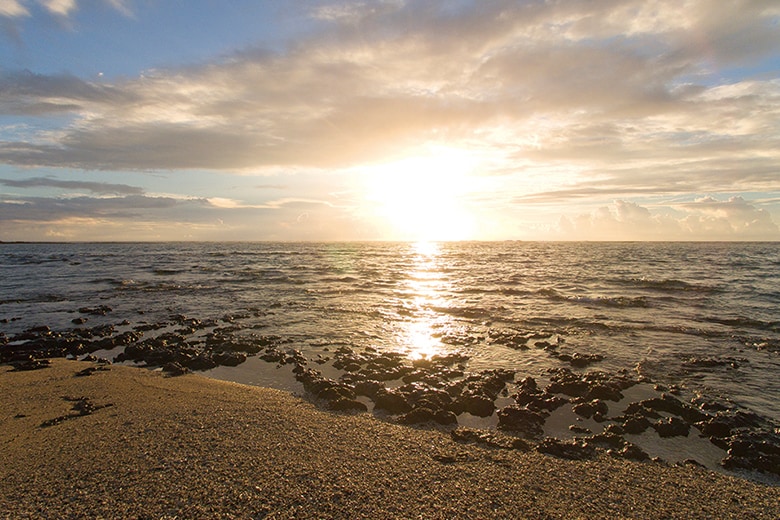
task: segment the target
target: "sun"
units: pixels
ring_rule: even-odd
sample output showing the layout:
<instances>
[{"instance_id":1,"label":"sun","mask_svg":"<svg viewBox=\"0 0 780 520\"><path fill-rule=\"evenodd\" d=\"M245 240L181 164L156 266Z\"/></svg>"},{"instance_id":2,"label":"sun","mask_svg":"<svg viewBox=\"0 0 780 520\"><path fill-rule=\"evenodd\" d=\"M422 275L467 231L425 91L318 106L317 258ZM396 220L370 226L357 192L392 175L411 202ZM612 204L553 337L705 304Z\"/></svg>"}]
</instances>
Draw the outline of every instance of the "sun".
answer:
<instances>
[{"instance_id":1,"label":"sun","mask_svg":"<svg viewBox=\"0 0 780 520\"><path fill-rule=\"evenodd\" d=\"M366 200L370 209L386 229L389 238L414 241L436 241L465 240L474 237L474 218L466 202L466 198L474 189L473 171L476 165L476 158L466 150L442 147L428 148L425 153L373 166L365 172Z\"/></svg>"}]
</instances>

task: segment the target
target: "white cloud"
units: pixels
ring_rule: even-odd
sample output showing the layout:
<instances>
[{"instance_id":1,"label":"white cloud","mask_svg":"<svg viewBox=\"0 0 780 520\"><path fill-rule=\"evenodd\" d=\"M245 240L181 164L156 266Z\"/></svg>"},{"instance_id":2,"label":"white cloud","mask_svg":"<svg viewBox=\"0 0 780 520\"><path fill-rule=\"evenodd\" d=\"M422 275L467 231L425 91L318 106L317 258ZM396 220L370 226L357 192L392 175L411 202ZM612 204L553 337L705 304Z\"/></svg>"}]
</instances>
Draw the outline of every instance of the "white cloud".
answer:
<instances>
[{"instance_id":1,"label":"white cloud","mask_svg":"<svg viewBox=\"0 0 780 520\"><path fill-rule=\"evenodd\" d=\"M30 15L28 9L24 6L24 2L17 0L0 0L0 16L12 18L24 17Z\"/></svg>"},{"instance_id":2,"label":"white cloud","mask_svg":"<svg viewBox=\"0 0 780 520\"><path fill-rule=\"evenodd\" d=\"M6 74L0 79L0 114L43 119L46 132L4 130L0 138L0 163L20 166L129 171L204 170L239 172L359 170L367 163L392 162L431 142L480 150L486 159L477 169L482 176L501 179L500 198L536 207L557 203L618 201L597 212L561 221L570 237L630 238L771 236L777 229L765 211L746 201L699 201L662 207L636 205L632 197L692 197L692 193L776 192L780 190L780 81L758 77L732 79L731 68L751 66L780 48L777 2L742 0L717 5L705 0L624 0L548 2L458 2L408 0L379 2L332 2L308 11L318 30L276 54L250 48L201 65L147 71L134 78L94 82L66 75ZM201 194L201 205L215 211L291 210L297 203L317 205L317 196L294 191L286 201L245 203L229 194ZM87 6L74 0L45 0L48 9L67 18ZM24 16L28 3L0 0L0 16ZM122 13L130 15L129 2L105 0ZM308 222L324 222L307 209ZM486 200L496 200L495 194L480 194ZM321 203L323 212L339 209Z\"/></svg>"},{"instance_id":3,"label":"white cloud","mask_svg":"<svg viewBox=\"0 0 780 520\"><path fill-rule=\"evenodd\" d=\"M42 6L51 14L60 17L67 18L79 9L78 0L36 0L38 4ZM17 18L29 16L31 13L25 4L31 3L31 0L0 0L0 16L10 18ZM119 12L127 16L131 16L132 12L126 0L104 0L104 2Z\"/></svg>"},{"instance_id":4,"label":"white cloud","mask_svg":"<svg viewBox=\"0 0 780 520\"><path fill-rule=\"evenodd\" d=\"M723 202L710 196L690 202L654 207L652 211L648 208L618 199L610 206L601 207L588 214L582 214L573 218L561 217L557 231L559 238L570 240L780 240L780 230L766 210L758 208L740 197L732 197Z\"/></svg>"},{"instance_id":5,"label":"white cloud","mask_svg":"<svg viewBox=\"0 0 780 520\"><path fill-rule=\"evenodd\" d=\"M40 2L47 10L53 14L67 18L71 13L77 9L76 0L40 0Z\"/></svg>"}]
</instances>

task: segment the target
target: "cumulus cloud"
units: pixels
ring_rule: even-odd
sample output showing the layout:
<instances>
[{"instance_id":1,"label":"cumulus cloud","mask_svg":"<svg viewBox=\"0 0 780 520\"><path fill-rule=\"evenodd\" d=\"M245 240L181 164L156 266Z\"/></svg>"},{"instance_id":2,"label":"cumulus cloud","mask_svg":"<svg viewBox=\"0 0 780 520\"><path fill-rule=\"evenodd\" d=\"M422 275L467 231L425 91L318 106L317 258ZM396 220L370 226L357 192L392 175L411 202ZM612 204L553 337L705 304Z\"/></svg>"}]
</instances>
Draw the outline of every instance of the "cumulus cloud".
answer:
<instances>
[{"instance_id":1,"label":"cumulus cloud","mask_svg":"<svg viewBox=\"0 0 780 520\"><path fill-rule=\"evenodd\" d=\"M595 212L561 220L561 237L606 239L729 238L777 236L777 229L766 211L746 200L694 200L692 193L778 192L780 159L780 80L763 78L732 79L731 69L756 67L780 48L780 5L766 0L741 0L713 5L711 1L577 0L562 2L389 0L312 2L306 23L316 30L283 50L248 48L197 65L144 71L133 77L94 81L69 75L5 71L0 79L0 113L42 123L0 130L0 163L19 166L134 171L210 170L259 174L283 171L358 171L368 165L405 157L429 143L477 150L488 159L474 168L476 174L502 184L499 192L471 194L496 206L498 198L514 201L513 209L559 204L617 200ZM214 220L214 211L233 215L275 212L291 227L336 221L336 206L290 188L289 199L247 203L217 192L166 206L167 215ZM111 207L119 216L151 198L124 185L66 184L37 177L15 187L45 186L114 196L80 200L82 212L104 218ZM62 18L75 17L85 5L77 0L39 0L37 5ZM0 3L0 17L22 24L35 2L10 0ZM645 200L688 200L687 203L638 205L628 199ZM129 16L129 2L104 0ZM41 209L46 201L27 198L23 203ZM262 189L287 189L290 183L262 185ZM64 208L75 208L79 200L71 198Z\"/></svg>"},{"instance_id":2,"label":"cumulus cloud","mask_svg":"<svg viewBox=\"0 0 780 520\"><path fill-rule=\"evenodd\" d=\"M716 86L695 82L709 67L726 66L736 60L756 60L780 44L780 36L772 27L778 11L771 3L743 1L710 9L707 2L657 2L652 9L638 0L631 2L568 2L562 3L468 2L455 7L449 2L344 2L318 7L311 14L327 28L285 52L276 54L249 49L216 62L180 69L146 71L137 78L99 84L72 77L18 73L0 81L0 107L5 113L32 115L68 113L75 119L52 139L50 132L38 138L0 142L0 160L9 164L104 169L189 169L239 170L284 165L314 167L350 166L400 153L420 143L435 140L464 144L477 140L489 144L504 161L503 172L524 161L540 164L569 164L611 176L615 185L642 184L630 189L658 189L667 179L654 180L665 171L691 170L701 191L714 190L720 178L707 179L707 161L734 160L727 176L747 188L767 183L767 173L756 177L754 166L738 167L739 159L760 160L759 169L778 164L776 128L779 114L780 84L769 80ZM535 147L524 145L529 134L535 135ZM750 40L754 45L725 45Z\"/></svg>"},{"instance_id":3,"label":"cumulus cloud","mask_svg":"<svg viewBox=\"0 0 780 520\"><path fill-rule=\"evenodd\" d=\"M733 197L723 201L708 196L693 201L649 208L618 199L610 206L603 206L588 214L582 214L573 218L561 217L557 230L559 237L572 240L780 240L780 230L766 210L758 208L740 197Z\"/></svg>"}]
</instances>

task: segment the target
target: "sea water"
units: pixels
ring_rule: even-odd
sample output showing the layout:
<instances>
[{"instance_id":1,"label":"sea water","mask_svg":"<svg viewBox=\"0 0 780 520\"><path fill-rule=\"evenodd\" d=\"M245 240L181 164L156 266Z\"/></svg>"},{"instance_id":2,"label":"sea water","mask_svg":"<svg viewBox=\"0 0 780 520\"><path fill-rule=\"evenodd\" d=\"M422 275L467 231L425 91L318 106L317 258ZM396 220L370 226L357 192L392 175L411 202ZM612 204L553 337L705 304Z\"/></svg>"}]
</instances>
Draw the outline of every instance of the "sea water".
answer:
<instances>
[{"instance_id":1,"label":"sea water","mask_svg":"<svg viewBox=\"0 0 780 520\"><path fill-rule=\"evenodd\" d=\"M780 411L780 243L630 243L461 242L455 243L78 243L0 244L0 331L9 336L35 326L46 325L57 331L74 328L79 308L103 306L111 310L104 316L90 315L88 325L111 324L118 327L163 321L173 315L222 320L240 331L278 336L313 360L341 346L402 351L415 358L457 352L468 356L467 371L502 368L538 378L551 368L570 366L545 350L494 340L507 331L554 343L559 352L602 355L604 359L581 370L631 371L668 385L679 385L688 395L703 394L778 420ZM220 367L213 376L289 389L290 375L254 364L235 368Z\"/></svg>"}]
</instances>

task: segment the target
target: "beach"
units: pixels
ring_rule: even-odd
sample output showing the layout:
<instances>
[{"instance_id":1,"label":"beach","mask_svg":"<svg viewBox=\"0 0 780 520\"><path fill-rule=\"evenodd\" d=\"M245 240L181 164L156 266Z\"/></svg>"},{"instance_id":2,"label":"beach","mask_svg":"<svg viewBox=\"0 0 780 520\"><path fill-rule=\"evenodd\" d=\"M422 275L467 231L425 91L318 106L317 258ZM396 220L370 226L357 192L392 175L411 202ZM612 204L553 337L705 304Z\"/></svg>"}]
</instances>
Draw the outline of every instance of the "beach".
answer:
<instances>
[{"instance_id":1,"label":"beach","mask_svg":"<svg viewBox=\"0 0 780 520\"><path fill-rule=\"evenodd\" d=\"M411 428L379 420L371 415L328 412L303 399L281 391L213 380L192 374L168 378L158 371L55 359L47 369L14 372L10 366L0 367L0 482L0 510L4 518L580 518L777 518L780 514L780 489L712 472L692 465L677 466L612 458L603 453L592 460L565 460L533 451L512 450L454 441L444 429ZM87 367L87 375L76 376Z\"/></svg>"}]
</instances>

